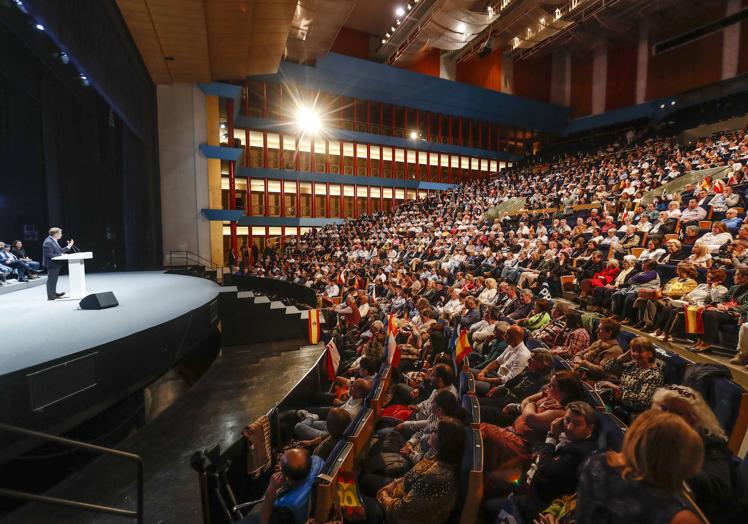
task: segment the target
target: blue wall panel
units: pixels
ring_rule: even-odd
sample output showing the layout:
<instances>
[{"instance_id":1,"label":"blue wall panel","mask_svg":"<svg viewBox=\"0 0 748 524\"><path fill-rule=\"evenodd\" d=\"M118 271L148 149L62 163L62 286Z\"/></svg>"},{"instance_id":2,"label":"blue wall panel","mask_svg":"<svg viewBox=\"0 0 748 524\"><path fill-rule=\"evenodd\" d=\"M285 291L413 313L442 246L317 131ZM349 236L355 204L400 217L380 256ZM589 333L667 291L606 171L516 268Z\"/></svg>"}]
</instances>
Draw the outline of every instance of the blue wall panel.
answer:
<instances>
[{"instance_id":1,"label":"blue wall panel","mask_svg":"<svg viewBox=\"0 0 748 524\"><path fill-rule=\"evenodd\" d=\"M450 154L510 161L517 161L523 157L506 152L486 150L482 149L430 142L423 140L415 140L334 128L325 129L324 138L330 140L341 140L366 144L412 149L437 153ZM236 127L257 130L264 130L279 133L294 133L296 129L291 129L288 123L257 117L238 116L236 120Z\"/></svg>"},{"instance_id":2,"label":"blue wall panel","mask_svg":"<svg viewBox=\"0 0 748 524\"><path fill-rule=\"evenodd\" d=\"M263 179L267 178L293 181L314 182L323 182L339 184L376 186L413 189L447 190L458 186L454 184L421 181L373 177L343 175L331 173L305 172L300 171L273 169L239 167L236 171L236 177L257 178Z\"/></svg>"},{"instance_id":3,"label":"blue wall panel","mask_svg":"<svg viewBox=\"0 0 748 524\"><path fill-rule=\"evenodd\" d=\"M570 114L569 108L484 89L448 80L441 79L377 63L330 53L312 67L282 61L278 74L253 77L268 82L288 84L293 90L293 84L308 89L317 89L335 94L440 113L447 115L459 116L526 129L555 133L561 133L566 125Z\"/></svg>"}]
</instances>

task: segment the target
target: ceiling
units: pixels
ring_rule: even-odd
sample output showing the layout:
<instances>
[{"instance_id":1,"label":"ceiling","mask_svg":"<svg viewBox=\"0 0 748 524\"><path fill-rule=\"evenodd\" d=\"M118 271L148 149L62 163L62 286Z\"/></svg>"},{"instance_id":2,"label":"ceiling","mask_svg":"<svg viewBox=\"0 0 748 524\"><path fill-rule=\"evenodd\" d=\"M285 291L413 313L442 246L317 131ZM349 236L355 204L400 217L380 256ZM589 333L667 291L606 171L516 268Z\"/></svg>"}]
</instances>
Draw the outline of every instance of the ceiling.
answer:
<instances>
[{"instance_id":1,"label":"ceiling","mask_svg":"<svg viewBox=\"0 0 748 524\"><path fill-rule=\"evenodd\" d=\"M345 25L350 28L360 31L379 36L384 34L393 23L395 19L395 9L399 6L405 7L409 0L354 0L355 6L350 17Z\"/></svg>"},{"instance_id":2,"label":"ceiling","mask_svg":"<svg viewBox=\"0 0 748 524\"><path fill-rule=\"evenodd\" d=\"M275 73L284 54L291 24L297 4L296 0L115 0L155 84L169 84L175 82L202 82L243 78L250 75Z\"/></svg>"}]
</instances>

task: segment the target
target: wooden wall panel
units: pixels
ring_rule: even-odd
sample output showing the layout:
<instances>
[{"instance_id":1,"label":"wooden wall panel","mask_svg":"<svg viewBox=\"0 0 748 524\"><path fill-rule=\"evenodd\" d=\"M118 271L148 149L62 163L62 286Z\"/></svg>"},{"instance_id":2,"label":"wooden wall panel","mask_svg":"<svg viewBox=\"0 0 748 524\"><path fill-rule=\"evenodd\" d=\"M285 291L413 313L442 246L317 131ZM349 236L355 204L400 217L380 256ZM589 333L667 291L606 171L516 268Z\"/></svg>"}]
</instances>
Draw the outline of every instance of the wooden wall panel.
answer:
<instances>
[{"instance_id":1,"label":"wooden wall panel","mask_svg":"<svg viewBox=\"0 0 748 524\"><path fill-rule=\"evenodd\" d=\"M748 22L741 22L740 37L740 46L738 62L738 74L748 73ZM742 7L748 7L748 0L743 0Z\"/></svg>"},{"instance_id":2,"label":"wooden wall panel","mask_svg":"<svg viewBox=\"0 0 748 524\"><path fill-rule=\"evenodd\" d=\"M571 65L571 116L575 118L577 117L590 115L592 112L592 86L593 64L591 55L580 57L573 54Z\"/></svg>"},{"instance_id":3,"label":"wooden wall panel","mask_svg":"<svg viewBox=\"0 0 748 524\"><path fill-rule=\"evenodd\" d=\"M343 26L337 36L330 50L332 52L362 59L370 59L370 40L371 36L367 33Z\"/></svg>"},{"instance_id":4,"label":"wooden wall panel","mask_svg":"<svg viewBox=\"0 0 748 524\"><path fill-rule=\"evenodd\" d=\"M551 85L552 57L549 53L549 55L517 61L513 65L513 94L545 102L550 102Z\"/></svg>"},{"instance_id":5,"label":"wooden wall panel","mask_svg":"<svg viewBox=\"0 0 748 524\"><path fill-rule=\"evenodd\" d=\"M440 57L441 53L439 49L430 49L418 60L408 65L400 66L404 69L423 74L435 77L440 77Z\"/></svg>"},{"instance_id":6,"label":"wooden wall panel","mask_svg":"<svg viewBox=\"0 0 748 524\"><path fill-rule=\"evenodd\" d=\"M502 56L500 49L496 49L487 56L483 58L476 57L468 61L458 63L456 67L456 81L466 83L479 87L496 91L501 91L501 78ZM548 96L550 99L550 91Z\"/></svg>"},{"instance_id":7,"label":"wooden wall panel","mask_svg":"<svg viewBox=\"0 0 748 524\"><path fill-rule=\"evenodd\" d=\"M608 49L606 92L606 98L605 111L633 105L636 103L636 90L637 56L638 50L637 46L628 46L624 47L616 47Z\"/></svg>"}]
</instances>

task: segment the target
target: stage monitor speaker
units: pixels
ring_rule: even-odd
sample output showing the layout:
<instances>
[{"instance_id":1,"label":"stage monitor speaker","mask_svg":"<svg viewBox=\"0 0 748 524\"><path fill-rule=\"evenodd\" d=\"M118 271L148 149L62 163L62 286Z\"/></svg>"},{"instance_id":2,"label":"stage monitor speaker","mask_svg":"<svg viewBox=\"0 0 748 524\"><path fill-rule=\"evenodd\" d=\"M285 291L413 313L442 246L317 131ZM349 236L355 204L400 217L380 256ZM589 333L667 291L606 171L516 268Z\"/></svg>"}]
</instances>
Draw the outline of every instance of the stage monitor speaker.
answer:
<instances>
[{"instance_id":1,"label":"stage monitor speaker","mask_svg":"<svg viewBox=\"0 0 748 524\"><path fill-rule=\"evenodd\" d=\"M112 292L104 292L98 293L91 294L83 298L79 304L81 309L90 310L99 310L118 306L119 304L115 296Z\"/></svg>"}]
</instances>

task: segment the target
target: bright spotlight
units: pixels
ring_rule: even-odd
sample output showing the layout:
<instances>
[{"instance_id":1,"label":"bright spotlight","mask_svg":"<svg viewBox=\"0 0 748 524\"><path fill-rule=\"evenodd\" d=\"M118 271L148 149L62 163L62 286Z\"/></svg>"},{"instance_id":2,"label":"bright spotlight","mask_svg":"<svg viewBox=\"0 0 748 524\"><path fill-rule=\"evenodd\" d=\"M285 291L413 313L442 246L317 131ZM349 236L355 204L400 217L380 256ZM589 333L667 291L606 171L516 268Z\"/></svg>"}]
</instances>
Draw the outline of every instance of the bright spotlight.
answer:
<instances>
[{"instance_id":1,"label":"bright spotlight","mask_svg":"<svg viewBox=\"0 0 748 524\"><path fill-rule=\"evenodd\" d=\"M412 140L416 140L418 137L418 133L415 131L411 131L409 136Z\"/></svg>"},{"instance_id":2,"label":"bright spotlight","mask_svg":"<svg viewBox=\"0 0 748 524\"><path fill-rule=\"evenodd\" d=\"M665 104L664 103L659 106L661 108L659 109L663 109L665 108Z\"/></svg>"},{"instance_id":3,"label":"bright spotlight","mask_svg":"<svg viewBox=\"0 0 748 524\"><path fill-rule=\"evenodd\" d=\"M43 25L39 23L37 23L36 25L35 23L35 28L40 31L44 31L44 29L45 29Z\"/></svg>"},{"instance_id":4,"label":"bright spotlight","mask_svg":"<svg viewBox=\"0 0 748 524\"><path fill-rule=\"evenodd\" d=\"M305 133L314 134L321 130L321 122L319 114L313 109L308 107L299 109L296 121L299 130Z\"/></svg>"},{"instance_id":5,"label":"bright spotlight","mask_svg":"<svg viewBox=\"0 0 748 524\"><path fill-rule=\"evenodd\" d=\"M670 105L673 106L677 103L676 102L674 99L673 101L671 101Z\"/></svg>"},{"instance_id":6,"label":"bright spotlight","mask_svg":"<svg viewBox=\"0 0 748 524\"><path fill-rule=\"evenodd\" d=\"M397 17L401 17L404 16L405 12L404 8L402 6L398 6L395 10L395 14Z\"/></svg>"}]
</instances>

